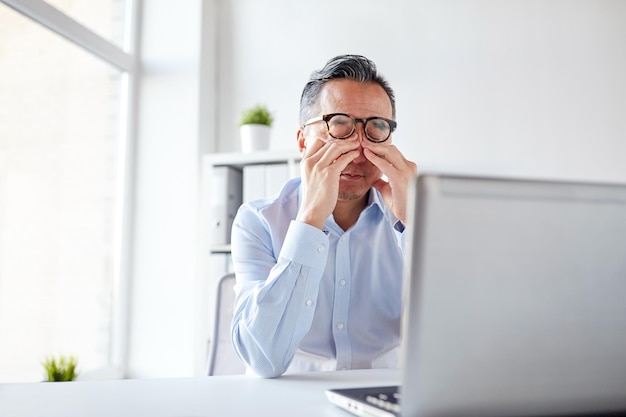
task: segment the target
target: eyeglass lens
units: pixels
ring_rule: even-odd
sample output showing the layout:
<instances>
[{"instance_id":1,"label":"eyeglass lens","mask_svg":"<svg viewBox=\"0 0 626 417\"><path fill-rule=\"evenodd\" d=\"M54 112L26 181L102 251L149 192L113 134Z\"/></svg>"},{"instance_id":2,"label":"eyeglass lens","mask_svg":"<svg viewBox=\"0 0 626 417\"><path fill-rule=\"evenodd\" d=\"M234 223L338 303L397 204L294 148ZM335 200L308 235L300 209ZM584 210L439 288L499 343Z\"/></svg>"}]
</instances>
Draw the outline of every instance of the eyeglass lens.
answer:
<instances>
[{"instance_id":1,"label":"eyeglass lens","mask_svg":"<svg viewBox=\"0 0 626 417\"><path fill-rule=\"evenodd\" d=\"M352 135L356 126L356 121L348 116L339 114L337 115L333 115L327 122L328 130L331 136L340 139L344 139ZM366 136L372 141L377 142L384 141L389 137L391 130L389 123L385 119L379 118L366 120L364 128Z\"/></svg>"}]
</instances>

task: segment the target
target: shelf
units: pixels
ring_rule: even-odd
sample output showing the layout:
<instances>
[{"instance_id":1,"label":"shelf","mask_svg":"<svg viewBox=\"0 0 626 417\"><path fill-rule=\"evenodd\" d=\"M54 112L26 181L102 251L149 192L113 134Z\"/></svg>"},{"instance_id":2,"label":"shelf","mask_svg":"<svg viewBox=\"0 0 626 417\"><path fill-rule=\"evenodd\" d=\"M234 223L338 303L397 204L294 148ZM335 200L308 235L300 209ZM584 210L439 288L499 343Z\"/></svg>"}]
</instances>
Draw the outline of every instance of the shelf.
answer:
<instances>
[{"instance_id":1,"label":"shelf","mask_svg":"<svg viewBox=\"0 0 626 417\"><path fill-rule=\"evenodd\" d=\"M225 166L231 166L240 169L247 165L273 164L284 163L295 163L300 161L301 157L299 153L295 151L285 150L281 150L277 151L261 151L247 154L243 153L218 153L204 155L207 161L212 167Z\"/></svg>"},{"instance_id":2,"label":"shelf","mask_svg":"<svg viewBox=\"0 0 626 417\"><path fill-rule=\"evenodd\" d=\"M302 156L295 150L269 150L250 153L241 153L237 152L206 154L202 156L202 198L203 228L203 239L207 244L202 253L213 255L218 254L230 254L231 249L230 244L224 244L220 242L229 240L220 238L222 233L230 228L234 212L239 207L238 203L233 204L237 199L234 185L219 185L214 182L215 174L215 168L222 167L231 167L236 171L240 171L241 190L243 191L245 166L273 165L286 164L288 172L284 180L299 176L299 163ZM217 203L213 192L226 193L233 195L232 199L222 199ZM242 201L242 195L237 198ZM255 170L255 174L260 171ZM221 220L216 222L216 218ZM218 230L217 225L221 225Z\"/></svg>"},{"instance_id":3,"label":"shelf","mask_svg":"<svg viewBox=\"0 0 626 417\"><path fill-rule=\"evenodd\" d=\"M223 245L214 245L209 248L209 252L212 254L229 254L231 251L231 245L229 244L225 244Z\"/></svg>"}]
</instances>

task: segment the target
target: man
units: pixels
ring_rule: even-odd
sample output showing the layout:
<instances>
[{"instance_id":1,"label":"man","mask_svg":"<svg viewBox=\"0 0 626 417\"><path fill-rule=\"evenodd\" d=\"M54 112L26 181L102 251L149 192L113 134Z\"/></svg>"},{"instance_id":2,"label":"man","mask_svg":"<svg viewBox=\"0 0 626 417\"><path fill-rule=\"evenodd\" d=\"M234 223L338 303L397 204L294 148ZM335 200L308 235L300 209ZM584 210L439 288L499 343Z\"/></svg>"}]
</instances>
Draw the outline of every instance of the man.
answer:
<instances>
[{"instance_id":1,"label":"man","mask_svg":"<svg viewBox=\"0 0 626 417\"><path fill-rule=\"evenodd\" d=\"M407 193L410 181L417 173L416 165L406 159L392 143L391 134L396 127L394 93L385 80L378 74L374 63L362 56L344 55L330 60L322 70L313 73L302 94L297 142L302 155L301 178L289 181L277 197L244 204L235 217L232 234L232 258L237 279L235 311L232 327L232 339L235 349L250 371L264 377L276 377L286 372L387 367L396 367L400 333L404 227L406 223Z\"/></svg>"}]
</instances>

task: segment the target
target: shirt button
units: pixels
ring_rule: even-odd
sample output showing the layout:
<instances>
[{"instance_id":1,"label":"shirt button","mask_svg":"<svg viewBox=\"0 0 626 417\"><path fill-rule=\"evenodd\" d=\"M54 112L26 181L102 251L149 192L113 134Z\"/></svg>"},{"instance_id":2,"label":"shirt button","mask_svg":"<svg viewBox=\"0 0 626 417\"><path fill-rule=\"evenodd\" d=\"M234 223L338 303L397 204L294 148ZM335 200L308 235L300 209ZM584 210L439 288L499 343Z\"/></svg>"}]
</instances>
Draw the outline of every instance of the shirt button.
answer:
<instances>
[{"instance_id":1,"label":"shirt button","mask_svg":"<svg viewBox=\"0 0 626 417\"><path fill-rule=\"evenodd\" d=\"M338 324L337 322L337 326L336 324L337 329L342 330L344 327L344 323L340 322Z\"/></svg>"},{"instance_id":2,"label":"shirt button","mask_svg":"<svg viewBox=\"0 0 626 417\"><path fill-rule=\"evenodd\" d=\"M346 285L346 281L342 279L342 280L339 281L339 285L343 287L344 286Z\"/></svg>"},{"instance_id":3,"label":"shirt button","mask_svg":"<svg viewBox=\"0 0 626 417\"><path fill-rule=\"evenodd\" d=\"M310 306L308 307L312 306L313 303L311 299L307 299L305 304L307 305L305 306Z\"/></svg>"},{"instance_id":4,"label":"shirt button","mask_svg":"<svg viewBox=\"0 0 626 417\"><path fill-rule=\"evenodd\" d=\"M342 241L340 242L345 242L346 238L345 236L342 236L340 240Z\"/></svg>"},{"instance_id":5,"label":"shirt button","mask_svg":"<svg viewBox=\"0 0 626 417\"><path fill-rule=\"evenodd\" d=\"M324 246L320 245L319 247L318 245L317 251L320 253L324 252L325 248Z\"/></svg>"}]
</instances>

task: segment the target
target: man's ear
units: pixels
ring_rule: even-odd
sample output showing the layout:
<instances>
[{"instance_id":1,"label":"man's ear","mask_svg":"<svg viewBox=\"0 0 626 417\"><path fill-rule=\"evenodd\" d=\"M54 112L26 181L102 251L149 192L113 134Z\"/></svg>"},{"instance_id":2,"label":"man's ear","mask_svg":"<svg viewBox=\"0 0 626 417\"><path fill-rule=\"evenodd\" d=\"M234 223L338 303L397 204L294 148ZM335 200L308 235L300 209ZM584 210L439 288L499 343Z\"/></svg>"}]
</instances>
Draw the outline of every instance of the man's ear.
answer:
<instances>
[{"instance_id":1,"label":"man's ear","mask_svg":"<svg viewBox=\"0 0 626 417\"><path fill-rule=\"evenodd\" d=\"M303 128L299 128L297 132L297 136L298 150L303 157L306 151L306 139Z\"/></svg>"}]
</instances>

